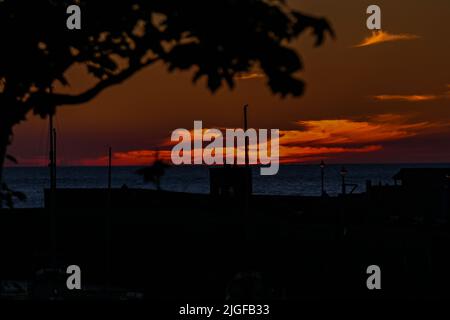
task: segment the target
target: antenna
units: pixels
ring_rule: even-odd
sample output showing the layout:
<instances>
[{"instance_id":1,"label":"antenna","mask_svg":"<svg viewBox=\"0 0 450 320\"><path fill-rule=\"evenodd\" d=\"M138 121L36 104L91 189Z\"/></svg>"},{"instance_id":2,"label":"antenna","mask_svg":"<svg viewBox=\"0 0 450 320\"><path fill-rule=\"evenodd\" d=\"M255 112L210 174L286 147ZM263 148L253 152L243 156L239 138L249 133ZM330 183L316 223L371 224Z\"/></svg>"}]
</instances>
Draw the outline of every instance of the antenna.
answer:
<instances>
[{"instance_id":1,"label":"antenna","mask_svg":"<svg viewBox=\"0 0 450 320\"><path fill-rule=\"evenodd\" d=\"M112 186L112 149L113 148L109 147L108 158L108 189L111 190Z\"/></svg>"},{"instance_id":2,"label":"antenna","mask_svg":"<svg viewBox=\"0 0 450 320\"><path fill-rule=\"evenodd\" d=\"M56 269L57 259L57 248L56 219L56 157L56 130L54 127L53 115L49 115L49 129L50 149L49 156L50 164L49 163L50 170L50 180L49 201L51 221L51 232L52 254L52 264Z\"/></svg>"},{"instance_id":3,"label":"antenna","mask_svg":"<svg viewBox=\"0 0 450 320\"><path fill-rule=\"evenodd\" d=\"M53 180L53 189L56 190L56 180L57 174L56 170L57 166L57 133L55 127L53 130L53 175L54 173Z\"/></svg>"},{"instance_id":4,"label":"antenna","mask_svg":"<svg viewBox=\"0 0 450 320\"><path fill-rule=\"evenodd\" d=\"M49 115L49 135L50 145L49 158L50 164L49 162L50 172L50 191L53 192L56 188L56 161L57 157L56 148L56 130L54 127L53 115Z\"/></svg>"},{"instance_id":5,"label":"antenna","mask_svg":"<svg viewBox=\"0 0 450 320\"><path fill-rule=\"evenodd\" d=\"M248 166L249 166L249 138L246 134L245 139L245 165ZM245 105L244 108L244 129L245 133L247 132L248 128L248 119L247 115L248 111L248 105Z\"/></svg>"}]
</instances>

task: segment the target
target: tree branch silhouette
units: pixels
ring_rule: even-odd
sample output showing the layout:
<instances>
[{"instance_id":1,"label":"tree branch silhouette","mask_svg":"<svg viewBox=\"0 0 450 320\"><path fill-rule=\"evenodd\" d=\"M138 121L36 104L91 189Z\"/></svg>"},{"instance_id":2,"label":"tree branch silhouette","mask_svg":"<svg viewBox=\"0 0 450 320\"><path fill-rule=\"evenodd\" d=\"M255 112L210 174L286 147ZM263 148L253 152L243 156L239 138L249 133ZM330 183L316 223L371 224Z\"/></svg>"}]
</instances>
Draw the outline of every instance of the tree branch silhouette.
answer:
<instances>
[{"instance_id":1,"label":"tree branch silhouette","mask_svg":"<svg viewBox=\"0 0 450 320\"><path fill-rule=\"evenodd\" d=\"M2 170L14 126L25 120L30 111L42 117L54 114L59 106L82 104L92 100L109 87L121 84L141 70L159 60L171 71L184 70L194 70L193 82L206 78L207 87L212 93L225 86L234 88L237 76L257 68L266 76L268 86L273 93L284 97L288 95L299 96L303 94L305 82L297 77L303 66L299 53L288 45L308 29L312 29L318 47L323 43L327 33L334 37L334 32L326 19L309 16L290 8L286 0L218 0L212 1L190 0L119 0L112 2L81 0L77 2L82 10L82 30L72 31L66 29L66 10L73 0L37 0L33 1L13 0L2 0L0 4L0 38L2 45L0 52L0 184L2 180ZM79 94L64 94L52 91L55 81L67 87L72 83L66 76L69 69L76 65L87 66L89 73L99 80L94 86ZM129 62L125 69L115 57ZM154 58L145 60L149 55Z\"/></svg>"},{"instance_id":2,"label":"tree branch silhouette","mask_svg":"<svg viewBox=\"0 0 450 320\"><path fill-rule=\"evenodd\" d=\"M117 74L110 75L107 79L102 80L93 87L80 94L73 95L69 94L47 93L40 93L30 98L27 102L28 106L33 107L39 106L40 110L47 108L50 106L55 106L76 105L88 102L103 92L104 90L113 86L121 84L139 71L161 59L159 58L153 58L155 59L150 59L144 63L136 63Z\"/></svg>"}]
</instances>

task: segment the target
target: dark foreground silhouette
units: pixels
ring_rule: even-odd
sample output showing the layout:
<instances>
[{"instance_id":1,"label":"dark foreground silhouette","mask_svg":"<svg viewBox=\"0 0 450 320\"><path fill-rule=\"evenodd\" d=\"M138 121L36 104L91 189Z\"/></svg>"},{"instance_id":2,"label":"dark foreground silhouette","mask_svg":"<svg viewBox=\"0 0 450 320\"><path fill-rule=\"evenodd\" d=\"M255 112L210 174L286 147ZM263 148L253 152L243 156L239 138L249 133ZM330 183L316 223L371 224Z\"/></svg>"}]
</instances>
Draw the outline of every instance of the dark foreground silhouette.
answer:
<instances>
[{"instance_id":1,"label":"dark foreground silhouette","mask_svg":"<svg viewBox=\"0 0 450 320\"><path fill-rule=\"evenodd\" d=\"M448 298L450 281L448 210L448 189L438 189L444 193L414 194L413 184L404 177L404 185L395 187L371 186L365 194L334 197L281 197L222 195L197 195L133 189L101 190L57 190L56 211L47 209L5 210L0 213L1 225L6 226L0 234L1 253L0 276L3 284L13 280L23 285L22 299L48 299L55 294L62 299L156 299L169 300L196 299L216 301L251 299L285 300L327 298L389 299L410 298ZM62 270L73 264L81 266L82 271L83 291L69 291L65 288L66 274L48 271L52 268ZM367 268L377 264L382 270L382 290L367 290ZM51 225L56 225L56 235L52 235ZM78 201L68 201L76 193ZM88 194L95 195L95 200L89 200ZM17 298L17 293L3 298ZM434 189L426 184L427 191Z\"/></svg>"}]
</instances>

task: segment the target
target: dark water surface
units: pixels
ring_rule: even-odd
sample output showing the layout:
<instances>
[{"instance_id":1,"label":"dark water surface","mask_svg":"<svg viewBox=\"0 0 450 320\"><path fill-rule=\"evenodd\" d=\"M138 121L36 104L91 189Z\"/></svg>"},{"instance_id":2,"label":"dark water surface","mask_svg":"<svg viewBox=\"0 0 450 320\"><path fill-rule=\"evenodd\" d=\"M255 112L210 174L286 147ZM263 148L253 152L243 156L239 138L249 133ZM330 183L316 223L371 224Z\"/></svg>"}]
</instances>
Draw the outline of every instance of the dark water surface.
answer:
<instances>
[{"instance_id":1,"label":"dark water surface","mask_svg":"<svg viewBox=\"0 0 450 320\"><path fill-rule=\"evenodd\" d=\"M280 167L279 173L274 176L259 176L259 169L254 168L254 193L259 194L288 195L300 195L315 196L320 195L321 189L320 168L316 165L286 165ZM29 196L26 203L17 203L15 207L43 207L43 189L49 185L49 168L37 167L6 167L5 180L12 189L24 192ZM376 164L370 165L364 164L345 165L348 171L346 182L358 184L356 192L365 192L365 180L370 180L374 183L393 184L392 176L402 168L423 167L450 167L450 164ZM168 170L162 180L162 188L165 190L194 193L209 193L209 175L207 167L200 166L198 167L173 167ZM57 184L59 188L107 188L107 167L58 167L57 172ZM131 188L155 188L150 184L144 184L141 177L135 174L137 167L114 167L112 179L113 187L120 187L125 184ZM328 165L325 170L325 187L328 195L335 195L341 191L341 179L340 172L342 165Z\"/></svg>"}]
</instances>

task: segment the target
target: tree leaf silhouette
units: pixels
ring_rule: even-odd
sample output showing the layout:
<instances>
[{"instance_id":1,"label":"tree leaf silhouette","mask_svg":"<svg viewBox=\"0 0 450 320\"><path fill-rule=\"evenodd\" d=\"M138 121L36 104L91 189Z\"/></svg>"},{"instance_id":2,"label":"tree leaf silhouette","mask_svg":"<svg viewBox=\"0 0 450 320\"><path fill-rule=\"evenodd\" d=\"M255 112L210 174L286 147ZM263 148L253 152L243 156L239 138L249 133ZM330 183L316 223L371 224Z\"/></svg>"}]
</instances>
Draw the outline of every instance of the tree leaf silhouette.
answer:
<instances>
[{"instance_id":1,"label":"tree leaf silhouette","mask_svg":"<svg viewBox=\"0 0 450 320\"><path fill-rule=\"evenodd\" d=\"M18 164L18 160L13 156L8 154L6 155L6 159L15 164Z\"/></svg>"},{"instance_id":2,"label":"tree leaf silhouette","mask_svg":"<svg viewBox=\"0 0 450 320\"><path fill-rule=\"evenodd\" d=\"M292 9L285 0L217 0L211 1L187 0L80 0L76 2L82 9L82 29L74 31L66 28L66 9L74 0L33 0L2 0L0 4L0 38L2 45L0 53L0 147L9 144L13 126L25 120L30 111L42 117L54 114L60 105L78 105L89 101L108 88L122 83L141 70L157 62L165 64L169 71L186 70L192 71L194 83L204 78L210 91L215 92L224 86L235 88L235 80L238 75L260 68L267 78L267 84L273 93L284 97L289 95L298 96L304 93L305 84L297 75L303 69L300 54L290 48L290 43L308 29L312 28L317 44L321 46L328 32L334 38L334 33L326 19L312 17ZM72 94L54 92L53 87L56 80L65 86L70 86L73 80L67 77L68 71L75 66L84 66L97 80L96 84L83 92ZM1 167L6 154L5 148L0 148Z\"/></svg>"}]
</instances>

